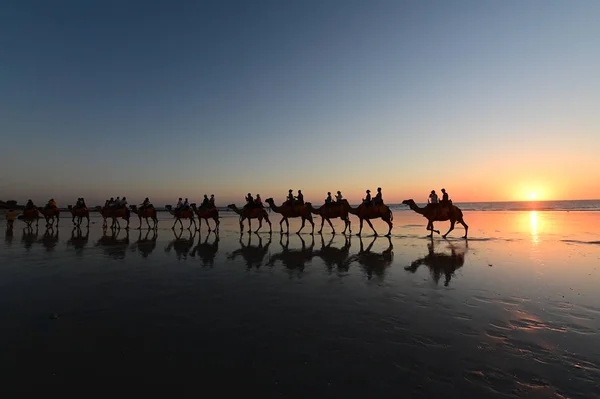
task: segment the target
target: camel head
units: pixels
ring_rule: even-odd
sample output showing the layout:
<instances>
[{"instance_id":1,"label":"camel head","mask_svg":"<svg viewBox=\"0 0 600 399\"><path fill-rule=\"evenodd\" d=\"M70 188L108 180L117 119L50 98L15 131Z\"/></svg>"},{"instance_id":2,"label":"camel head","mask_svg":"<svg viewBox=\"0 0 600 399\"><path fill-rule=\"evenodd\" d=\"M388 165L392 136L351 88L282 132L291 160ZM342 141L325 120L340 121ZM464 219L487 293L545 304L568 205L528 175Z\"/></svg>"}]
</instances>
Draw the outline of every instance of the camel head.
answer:
<instances>
[{"instance_id":1,"label":"camel head","mask_svg":"<svg viewBox=\"0 0 600 399\"><path fill-rule=\"evenodd\" d=\"M137 210L137 206L135 205L129 205L129 208L133 211L135 212Z\"/></svg>"},{"instance_id":2,"label":"camel head","mask_svg":"<svg viewBox=\"0 0 600 399\"><path fill-rule=\"evenodd\" d=\"M274 204L273 198L268 198L264 201L267 203L271 205Z\"/></svg>"},{"instance_id":3,"label":"camel head","mask_svg":"<svg viewBox=\"0 0 600 399\"><path fill-rule=\"evenodd\" d=\"M227 205L227 208L230 209L235 209L236 207L236 205L234 204L231 204Z\"/></svg>"},{"instance_id":4,"label":"camel head","mask_svg":"<svg viewBox=\"0 0 600 399\"><path fill-rule=\"evenodd\" d=\"M402 204L410 206L411 204L415 204L415 201L413 199L410 199L402 201Z\"/></svg>"},{"instance_id":5,"label":"camel head","mask_svg":"<svg viewBox=\"0 0 600 399\"><path fill-rule=\"evenodd\" d=\"M166 210L171 211L172 210L172 206L170 205L165 205L165 209L168 209Z\"/></svg>"},{"instance_id":6,"label":"camel head","mask_svg":"<svg viewBox=\"0 0 600 399\"><path fill-rule=\"evenodd\" d=\"M73 206L72 205L68 205L67 209L70 210L74 209L73 208Z\"/></svg>"},{"instance_id":7,"label":"camel head","mask_svg":"<svg viewBox=\"0 0 600 399\"><path fill-rule=\"evenodd\" d=\"M190 206L193 210L196 210L197 204L195 203L191 203Z\"/></svg>"}]
</instances>

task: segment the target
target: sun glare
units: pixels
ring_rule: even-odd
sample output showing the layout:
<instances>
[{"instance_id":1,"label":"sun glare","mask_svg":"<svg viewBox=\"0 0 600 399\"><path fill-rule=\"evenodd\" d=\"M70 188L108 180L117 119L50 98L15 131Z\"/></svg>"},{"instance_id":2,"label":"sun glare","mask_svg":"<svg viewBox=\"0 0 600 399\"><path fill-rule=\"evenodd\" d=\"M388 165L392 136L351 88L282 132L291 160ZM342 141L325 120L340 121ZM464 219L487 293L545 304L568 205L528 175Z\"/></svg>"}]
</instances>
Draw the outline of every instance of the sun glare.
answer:
<instances>
[{"instance_id":1,"label":"sun glare","mask_svg":"<svg viewBox=\"0 0 600 399\"><path fill-rule=\"evenodd\" d=\"M533 192L529 194L529 199L531 200L535 200L537 197L536 193L533 193Z\"/></svg>"}]
</instances>

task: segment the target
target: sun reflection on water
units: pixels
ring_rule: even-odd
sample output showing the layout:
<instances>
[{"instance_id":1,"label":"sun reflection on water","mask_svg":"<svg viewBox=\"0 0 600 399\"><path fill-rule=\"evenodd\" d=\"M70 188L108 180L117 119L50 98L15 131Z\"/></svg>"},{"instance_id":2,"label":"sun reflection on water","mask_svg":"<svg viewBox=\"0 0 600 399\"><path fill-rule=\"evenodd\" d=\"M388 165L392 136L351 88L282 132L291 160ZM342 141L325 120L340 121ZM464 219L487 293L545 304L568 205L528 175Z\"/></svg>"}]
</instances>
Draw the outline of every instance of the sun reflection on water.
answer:
<instances>
[{"instance_id":1,"label":"sun reflection on water","mask_svg":"<svg viewBox=\"0 0 600 399\"><path fill-rule=\"evenodd\" d=\"M536 245L539 241L538 230L538 216L536 211L531 211L530 214L530 229L531 227L530 233L532 238L532 242Z\"/></svg>"}]
</instances>

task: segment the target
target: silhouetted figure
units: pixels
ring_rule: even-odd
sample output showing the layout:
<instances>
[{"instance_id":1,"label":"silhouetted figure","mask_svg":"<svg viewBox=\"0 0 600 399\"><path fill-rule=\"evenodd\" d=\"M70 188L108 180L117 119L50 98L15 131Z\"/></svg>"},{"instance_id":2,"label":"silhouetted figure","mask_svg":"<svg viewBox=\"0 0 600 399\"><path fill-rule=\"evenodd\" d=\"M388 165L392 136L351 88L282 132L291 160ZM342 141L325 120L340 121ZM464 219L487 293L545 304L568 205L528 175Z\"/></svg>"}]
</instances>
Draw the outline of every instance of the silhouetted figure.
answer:
<instances>
[{"instance_id":1,"label":"silhouetted figure","mask_svg":"<svg viewBox=\"0 0 600 399\"><path fill-rule=\"evenodd\" d=\"M337 203L340 203L343 199L343 197L341 191L337 191L336 200Z\"/></svg>"},{"instance_id":2,"label":"silhouetted figure","mask_svg":"<svg viewBox=\"0 0 600 399\"><path fill-rule=\"evenodd\" d=\"M297 204L302 205L304 204L304 198L302 193L301 190L298 190L298 194L296 198L297 200Z\"/></svg>"},{"instance_id":3,"label":"silhouetted figure","mask_svg":"<svg viewBox=\"0 0 600 399\"><path fill-rule=\"evenodd\" d=\"M204 195L203 202L201 204L200 208L205 209L209 208L210 204L210 200L209 200L207 195L205 193Z\"/></svg>"},{"instance_id":4,"label":"silhouetted figure","mask_svg":"<svg viewBox=\"0 0 600 399\"><path fill-rule=\"evenodd\" d=\"M190 205L188 199L189 198L185 198L183 205L183 209L185 210L189 209Z\"/></svg>"},{"instance_id":5,"label":"silhouetted figure","mask_svg":"<svg viewBox=\"0 0 600 399\"><path fill-rule=\"evenodd\" d=\"M209 208L216 208L215 202L215 198L214 194L211 194L211 196L209 200Z\"/></svg>"},{"instance_id":6,"label":"silhouetted figure","mask_svg":"<svg viewBox=\"0 0 600 399\"><path fill-rule=\"evenodd\" d=\"M33 203L31 199L29 199L26 204L24 209L26 210L30 210L36 208L36 207Z\"/></svg>"},{"instance_id":7,"label":"silhouetted figure","mask_svg":"<svg viewBox=\"0 0 600 399\"><path fill-rule=\"evenodd\" d=\"M382 192L380 191L382 190L380 186L377 190L377 193L373 201L373 202L375 205L379 205L383 204Z\"/></svg>"},{"instance_id":8,"label":"silhouetted figure","mask_svg":"<svg viewBox=\"0 0 600 399\"><path fill-rule=\"evenodd\" d=\"M446 206L450 205L449 197L448 194L444 188L441 189L442 193L443 193L441 202L440 202L442 206Z\"/></svg>"},{"instance_id":9,"label":"silhouetted figure","mask_svg":"<svg viewBox=\"0 0 600 399\"><path fill-rule=\"evenodd\" d=\"M9 209L6 215L7 225L7 231L12 231L14 226L14 221L16 220L17 216L16 211L15 213L13 209Z\"/></svg>"},{"instance_id":10,"label":"silhouetted figure","mask_svg":"<svg viewBox=\"0 0 600 399\"><path fill-rule=\"evenodd\" d=\"M252 209L255 205L255 201L251 193L248 193L246 197L245 196L246 204L244 207L246 209Z\"/></svg>"},{"instance_id":11,"label":"silhouetted figure","mask_svg":"<svg viewBox=\"0 0 600 399\"><path fill-rule=\"evenodd\" d=\"M48 202L45 207L45 209L50 209L57 208L57 206L56 202L52 197Z\"/></svg>"},{"instance_id":12,"label":"silhouetted figure","mask_svg":"<svg viewBox=\"0 0 600 399\"><path fill-rule=\"evenodd\" d=\"M181 209L182 209L183 205L182 198L180 197L177 203L175 210L177 211Z\"/></svg>"},{"instance_id":13,"label":"silhouetted figure","mask_svg":"<svg viewBox=\"0 0 600 399\"><path fill-rule=\"evenodd\" d=\"M285 205L292 206L293 206L295 198L294 199L293 190L291 189L289 189L286 202L285 201Z\"/></svg>"},{"instance_id":14,"label":"silhouetted figure","mask_svg":"<svg viewBox=\"0 0 600 399\"><path fill-rule=\"evenodd\" d=\"M325 206L326 204L329 208L330 207L333 201L331 193L332 192L328 192L325 201Z\"/></svg>"},{"instance_id":15,"label":"silhouetted figure","mask_svg":"<svg viewBox=\"0 0 600 399\"><path fill-rule=\"evenodd\" d=\"M438 204L439 202L438 197L435 191L436 190L432 190L428 198L428 203L433 204Z\"/></svg>"},{"instance_id":16,"label":"silhouetted figure","mask_svg":"<svg viewBox=\"0 0 600 399\"><path fill-rule=\"evenodd\" d=\"M260 194L257 194L256 197L255 202L255 206L258 208L264 208L264 205L260 196Z\"/></svg>"},{"instance_id":17,"label":"silhouetted figure","mask_svg":"<svg viewBox=\"0 0 600 399\"><path fill-rule=\"evenodd\" d=\"M366 206L368 206L372 204L371 193L370 195L370 190L366 190L366 196L363 200L363 204Z\"/></svg>"},{"instance_id":18,"label":"silhouetted figure","mask_svg":"<svg viewBox=\"0 0 600 399\"><path fill-rule=\"evenodd\" d=\"M140 207L140 210L145 210L145 209L153 207L148 197L146 197Z\"/></svg>"}]
</instances>

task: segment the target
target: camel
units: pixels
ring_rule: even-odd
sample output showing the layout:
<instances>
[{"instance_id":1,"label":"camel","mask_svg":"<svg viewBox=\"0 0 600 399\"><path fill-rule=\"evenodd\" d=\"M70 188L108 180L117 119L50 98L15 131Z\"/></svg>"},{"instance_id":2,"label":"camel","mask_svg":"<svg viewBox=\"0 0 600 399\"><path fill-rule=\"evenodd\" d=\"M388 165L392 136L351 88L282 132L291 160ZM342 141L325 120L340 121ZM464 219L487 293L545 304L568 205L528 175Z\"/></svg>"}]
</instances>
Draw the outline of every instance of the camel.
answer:
<instances>
[{"instance_id":1,"label":"camel","mask_svg":"<svg viewBox=\"0 0 600 399\"><path fill-rule=\"evenodd\" d=\"M177 222L179 222L181 226L181 229L183 229L183 224L181 220L184 219L190 219L190 223L187 230L190 230L193 223L195 231L197 228L195 219L193 207L197 204L193 203L190 208L177 210L173 210L171 205L166 205L165 207L169 213L175 217L175 221L172 227L173 231Z\"/></svg>"},{"instance_id":2,"label":"camel","mask_svg":"<svg viewBox=\"0 0 600 399\"><path fill-rule=\"evenodd\" d=\"M18 216L18 220L23 220L26 224L28 228L31 228L34 221L36 222L36 228L38 227L39 223L40 216L39 215L39 211L37 207L34 207L30 209L24 209L22 214Z\"/></svg>"},{"instance_id":3,"label":"camel","mask_svg":"<svg viewBox=\"0 0 600 399\"><path fill-rule=\"evenodd\" d=\"M372 252L371 250L378 237L376 235L365 251L361 237L360 241L360 249L358 253L349 257L346 263L348 265L353 262L358 262L370 281L373 275L374 274L382 279L385 274L385 270L392 264L394 255L393 252L393 245L390 237L387 235L388 243L388 248L380 254Z\"/></svg>"},{"instance_id":4,"label":"camel","mask_svg":"<svg viewBox=\"0 0 600 399\"><path fill-rule=\"evenodd\" d=\"M156 209L152 206L142 209L138 209L136 205L130 205L129 207L132 213L137 214L139 219L140 226L136 229L141 230L142 224L142 218L144 218L146 222L149 230L150 228L148 218L152 219L154 224L153 229L157 229L158 220L157 217L157 213Z\"/></svg>"},{"instance_id":5,"label":"camel","mask_svg":"<svg viewBox=\"0 0 600 399\"><path fill-rule=\"evenodd\" d=\"M316 214L321 216L322 221L320 229L317 233L322 234L323 227L326 220L332 229L332 233L336 234L335 230L332 224L331 219L340 218L344 221L345 225L344 231L341 233L345 235L347 228L351 234L351 224L349 218L349 213L347 208L343 204L337 203L332 203L329 205L325 204L318 208L313 208L311 203L306 204L309 209L311 213Z\"/></svg>"},{"instance_id":6,"label":"camel","mask_svg":"<svg viewBox=\"0 0 600 399\"><path fill-rule=\"evenodd\" d=\"M191 257L195 257L197 253L202 261L203 265L212 268L214 264L215 259L218 252L220 239L218 234L216 231L214 232L215 238L212 243L208 243L208 238L210 237L211 233L207 235L204 241L199 240L197 244L189 254Z\"/></svg>"},{"instance_id":7,"label":"camel","mask_svg":"<svg viewBox=\"0 0 600 399\"><path fill-rule=\"evenodd\" d=\"M89 239L89 227L87 227L85 235L83 234L81 229L79 226L75 226L72 231L71 238L67 242L67 247L72 246L79 254L87 244Z\"/></svg>"},{"instance_id":8,"label":"camel","mask_svg":"<svg viewBox=\"0 0 600 399\"><path fill-rule=\"evenodd\" d=\"M299 217L302 218L302 223L301 228L298 230L297 235L301 232L305 225L305 222L308 220L312 227L311 234L314 234L314 223L312 219L312 214L309 209L310 203L306 203L302 205L296 204L292 206L285 205L281 206L276 206L272 198L269 198L265 200L273 211L282 215L282 218L280 222L280 233L283 234L282 224L285 220L288 232L284 233L289 235L289 218L295 218Z\"/></svg>"},{"instance_id":9,"label":"camel","mask_svg":"<svg viewBox=\"0 0 600 399\"><path fill-rule=\"evenodd\" d=\"M198 218L199 225L198 230L202 229L201 228L201 223L202 219L204 219L208 227L209 234L212 231L208 222L208 219L213 219L215 222L215 226L214 231L218 233L220 223L219 218L219 213L217 207L207 208L197 208L195 204L191 204L191 206Z\"/></svg>"},{"instance_id":10,"label":"camel","mask_svg":"<svg viewBox=\"0 0 600 399\"><path fill-rule=\"evenodd\" d=\"M73 206L69 205L68 206L68 210L71 212L72 216L72 222L74 226L80 226L83 218L87 218L87 226L89 227L90 220L89 215L89 210L87 207L81 208L74 208ZM78 222L76 224L75 222L75 218L78 218Z\"/></svg>"},{"instance_id":11,"label":"camel","mask_svg":"<svg viewBox=\"0 0 600 399\"><path fill-rule=\"evenodd\" d=\"M453 230L456 222L457 222L463 225L465 229L465 234L462 238L467 238L468 230L468 225L464 222L462 210L450 203L450 207L444 207L439 204L429 204L423 208L418 207L413 199L403 200L402 203L409 206L412 210L428 219L428 223L426 229L431 231L429 237L433 237L433 232L440 234L439 230L434 230L433 221L451 221L450 229L441 237L446 238L449 233Z\"/></svg>"},{"instance_id":12,"label":"camel","mask_svg":"<svg viewBox=\"0 0 600 399\"><path fill-rule=\"evenodd\" d=\"M111 208L106 206L100 209L100 213L104 220L103 224L103 228L106 229L107 227L107 219L111 217L113 221L111 225L111 229L116 227L120 229L120 224L118 218L124 219L127 223L125 229L127 230L129 229L130 213L129 209L124 207L118 208Z\"/></svg>"},{"instance_id":13,"label":"camel","mask_svg":"<svg viewBox=\"0 0 600 399\"><path fill-rule=\"evenodd\" d=\"M361 204L356 208L352 208L349 204L347 200L342 200L341 205L350 213L357 216L360 221L360 227L357 236L361 236L364 221L366 220L376 236L378 235L371 222L370 219L375 219L380 218L388 224L389 228L388 232L385 236L390 237L393 224L393 213L387 205L383 204L378 205L374 204L369 205Z\"/></svg>"},{"instance_id":14,"label":"camel","mask_svg":"<svg viewBox=\"0 0 600 399\"><path fill-rule=\"evenodd\" d=\"M45 208L39 208L38 210L41 215L45 218L46 222L46 227L52 226L54 223L54 219L56 219L56 226L58 226L59 222L60 209L55 207L49 208L43 207Z\"/></svg>"},{"instance_id":15,"label":"camel","mask_svg":"<svg viewBox=\"0 0 600 399\"><path fill-rule=\"evenodd\" d=\"M231 204L226 207L232 210L240 216L240 232L243 232L243 223L245 219L248 219L249 227L248 233L252 233L251 223L251 219L259 219L259 225L255 232L256 234L261 229L263 220L264 218L269 225L269 233L272 234L272 225L269 219L267 212L264 208L255 207L255 208L245 208L239 209L235 204Z\"/></svg>"},{"instance_id":16,"label":"camel","mask_svg":"<svg viewBox=\"0 0 600 399\"><path fill-rule=\"evenodd\" d=\"M142 230L139 231L138 240L130 246L130 250L139 252L143 258L147 258L154 250L157 244L157 229L151 229L149 227L143 239L142 236ZM151 231L153 234L150 239L149 235Z\"/></svg>"},{"instance_id":17,"label":"camel","mask_svg":"<svg viewBox=\"0 0 600 399\"><path fill-rule=\"evenodd\" d=\"M449 243L451 254L435 252L435 247L433 239L431 237L431 241L427 244L428 248L428 254L412 262L410 266L405 267L405 270L415 273L420 265L426 265L430 270L430 272L435 283L438 284L440 278L442 273L444 274L445 278L444 286L448 286L450 281L456 270L464 265L466 250L468 250L468 243L464 251L457 251L456 247Z\"/></svg>"},{"instance_id":18,"label":"camel","mask_svg":"<svg viewBox=\"0 0 600 399\"><path fill-rule=\"evenodd\" d=\"M270 235L267 243L263 247L262 238L257 232L253 233L258 237L259 242L258 246L251 245L252 233L248 234L248 241L246 245L242 241L242 235L240 235L239 241L241 248L234 251L228 257L229 260L234 260L239 254L244 258L248 270L252 269L255 264L257 269L261 266L264 258L268 253L271 242L271 235Z\"/></svg>"},{"instance_id":19,"label":"camel","mask_svg":"<svg viewBox=\"0 0 600 399\"><path fill-rule=\"evenodd\" d=\"M107 229L103 229L103 234L101 238L97 241L95 246L98 247L99 246L104 247L104 251L107 256L114 259L124 259L130 242L129 237L129 230L125 228L126 236L123 238L119 238L120 231L120 227L111 227L111 236L107 235Z\"/></svg>"},{"instance_id":20,"label":"camel","mask_svg":"<svg viewBox=\"0 0 600 399\"><path fill-rule=\"evenodd\" d=\"M167 253L174 249L178 260L181 260L182 258L187 259L187 256L194 244L197 229L192 233L188 228L190 234L189 238L182 238L183 228L179 231L179 235L174 231L175 238L168 245L165 249L166 254Z\"/></svg>"}]
</instances>

